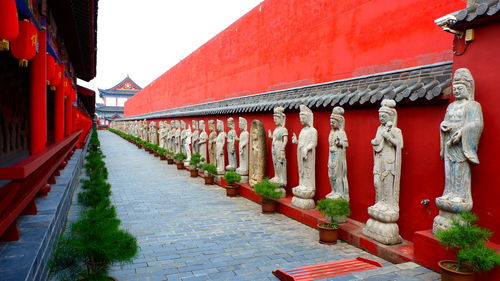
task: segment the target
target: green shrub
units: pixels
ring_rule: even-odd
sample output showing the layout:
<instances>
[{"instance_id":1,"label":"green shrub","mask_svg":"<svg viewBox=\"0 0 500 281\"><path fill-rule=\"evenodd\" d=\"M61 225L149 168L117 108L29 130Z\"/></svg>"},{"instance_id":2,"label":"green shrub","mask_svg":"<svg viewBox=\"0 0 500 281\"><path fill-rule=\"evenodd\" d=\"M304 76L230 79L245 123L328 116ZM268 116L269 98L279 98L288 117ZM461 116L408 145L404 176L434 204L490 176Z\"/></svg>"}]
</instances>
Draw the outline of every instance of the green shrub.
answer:
<instances>
[{"instance_id":1,"label":"green shrub","mask_svg":"<svg viewBox=\"0 0 500 281\"><path fill-rule=\"evenodd\" d=\"M173 159L178 161L179 162L183 162L187 157L187 155L181 152L182 153L178 153L173 156Z\"/></svg>"},{"instance_id":2,"label":"green shrub","mask_svg":"<svg viewBox=\"0 0 500 281\"><path fill-rule=\"evenodd\" d=\"M241 179L241 175L240 175L234 171L229 171L224 174L224 178L230 186L231 185L235 183L240 181Z\"/></svg>"},{"instance_id":3,"label":"green shrub","mask_svg":"<svg viewBox=\"0 0 500 281\"><path fill-rule=\"evenodd\" d=\"M492 234L491 232L474 224L478 220L477 216L469 212L463 212L459 214L459 218L453 219L450 228L443 230L439 230L436 232L436 236L441 244L447 248L455 250L457 257L457 266L456 270L461 271L466 271L469 269L476 272L481 271L487 271L492 269L496 266L500 264L500 257L496 251L487 247L486 243Z\"/></svg>"},{"instance_id":4,"label":"green shrub","mask_svg":"<svg viewBox=\"0 0 500 281\"><path fill-rule=\"evenodd\" d=\"M338 198L336 199L322 199L317 202L317 208L325 217L329 218L330 222L327 226L333 229L338 229L338 223L333 219L336 217L342 218L350 215L349 201L343 198Z\"/></svg>"},{"instance_id":5,"label":"green shrub","mask_svg":"<svg viewBox=\"0 0 500 281\"><path fill-rule=\"evenodd\" d=\"M116 217L116 210L108 203L104 202L90 210L83 211L79 220L70 225L70 230L60 238L56 245L54 253L49 262L49 268L52 277L55 275L59 280L107 280L108 271L111 264L118 262L130 262L137 255L138 247L135 238L127 232L119 229L120 222Z\"/></svg>"},{"instance_id":6,"label":"green shrub","mask_svg":"<svg viewBox=\"0 0 500 281\"><path fill-rule=\"evenodd\" d=\"M137 240L129 233L119 229L120 220L116 218L116 212L110 201L111 187L107 181L108 172L103 160L104 156L100 150L96 130L93 130L89 143L95 145L95 150L89 149L86 158L85 168L88 178L82 181L83 191L78 194L78 202L85 206L78 220L70 225L70 229L61 236L56 244L54 252L49 261L50 276L55 276L60 280L109 280L107 273L111 264L118 262L130 262L138 252Z\"/></svg>"},{"instance_id":7,"label":"green shrub","mask_svg":"<svg viewBox=\"0 0 500 281\"><path fill-rule=\"evenodd\" d=\"M193 153L189 162L189 165L191 169L194 169L198 167L200 163L204 162L205 160L201 155L200 153L196 152L197 153Z\"/></svg>"},{"instance_id":8,"label":"green shrub","mask_svg":"<svg viewBox=\"0 0 500 281\"><path fill-rule=\"evenodd\" d=\"M277 199L281 197L283 193L283 192L279 187L277 183L271 182L268 178L264 178L261 182L257 183L254 187L254 191L260 196L265 199Z\"/></svg>"},{"instance_id":9,"label":"green shrub","mask_svg":"<svg viewBox=\"0 0 500 281\"><path fill-rule=\"evenodd\" d=\"M201 166L200 170L205 171L205 175L209 177L214 177L217 173L217 169L215 165L211 163L206 163Z\"/></svg>"}]
</instances>

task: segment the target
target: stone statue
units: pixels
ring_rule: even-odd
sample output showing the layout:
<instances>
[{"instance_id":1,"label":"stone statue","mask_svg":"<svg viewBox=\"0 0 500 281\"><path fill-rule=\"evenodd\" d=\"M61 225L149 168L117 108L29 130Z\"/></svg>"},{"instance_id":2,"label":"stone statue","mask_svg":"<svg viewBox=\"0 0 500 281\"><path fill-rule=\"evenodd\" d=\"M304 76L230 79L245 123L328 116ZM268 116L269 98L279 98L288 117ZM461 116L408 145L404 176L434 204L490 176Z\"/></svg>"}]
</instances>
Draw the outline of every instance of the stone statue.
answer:
<instances>
[{"instance_id":1,"label":"stone statue","mask_svg":"<svg viewBox=\"0 0 500 281\"><path fill-rule=\"evenodd\" d=\"M175 122L176 121L172 120L170 122L170 129L167 134L168 146L169 151L173 152L171 153L176 153L175 142L175 135L176 129Z\"/></svg>"},{"instance_id":2,"label":"stone statue","mask_svg":"<svg viewBox=\"0 0 500 281\"><path fill-rule=\"evenodd\" d=\"M235 140L239 141L239 166L236 170L237 173L241 175L240 183L248 183L248 152L249 136L247 122L246 118L239 117L239 127L241 131L240 136Z\"/></svg>"},{"instance_id":3,"label":"stone statue","mask_svg":"<svg viewBox=\"0 0 500 281\"><path fill-rule=\"evenodd\" d=\"M250 146L249 169L249 183L251 187L252 187L263 179L265 175L266 163L266 137L264 127L260 120L253 120L251 125L250 134Z\"/></svg>"},{"instance_id":4,"label":"stone statue","mask_svg":"<svg viewBox=\"0 0 500 281\"><path fill-rule=\"evenodd\" d=\"M141 138L141 140L145 141L144 132L144 119L143 121L139 121L139 135L140 133L139 137Z\"/></svg>"},{"instance_id":5,"label":"stone statue","mask_svg":"<svg viewBox=\"0 0 500 281\"><path fill-rule=\"evenodd\" d=\"M175 128L174 137L175 153L180 153L182 152L181 145L181 127L180 122L179 120L175 120Z\"/></svg>"},{"instance_id":6,"label":"stone statue","mask_svg":"<svg viewBox=\"0 0 500 281\"><path fill-rule=\"evenodd\" d=\"M164 136L165 132L165 129L164 122L162 121L159 122L158 136L159 142L159 146L163 148L165 145Z\"/></svg>"},{"instance_id":7,"label":"stone statue","mask_svg":"<svg viewBox=\"0 0 500 281\"><path fill-rule=\"evenodd\" d=\"M314 196L316 188L315 183L315 164L317 140L317 131L313 126L313 113L306 105L300 105L300 121L303 126L302 130L300 131L299 138L294 134L292 136L292 143L298 144L297 153L297 157L299 172L299 185L291 189L294 196L292 197L292 205L302 209L311 209L315 208Z\"/></svg>"},{"instance_id":8,"label":"stone statue","mask_svg":"<svg viewBox=\"0 0 500 281\"><path fill-rule=\"evenodd\" d=\"M227 119L227 123L229 130L226 136L227 140L227 144L228 162L229 162L225 169L228 171L234 171L237 167L237 158L236 154L235 143L237 138L237 134L235 130L235 128L234 119L231 117Z\"/></svg>"},{"instance_id":9,"label":"stone statue","mask_svg":"<svg viewBox=\"0 0 500 281\"><path fill-rule=\"evenodd\" d=\"M475 91L474 80L469 70L465 68L460 68L455 71L452 84L455 101L449 104L446 111L444 119L441 123L440 128L441 137L440 142L440 156L444 160L445 172L445 183L443 196L436 198L436 204L439 209L439 215L435 217L433 225L433 233L441 229L445 229L449 227L452 219L457 217L457 213L471 210L473 205L471 190L471 173L470 164L479 164L477 151L482 131L484 126L481 105L473 99Z\"/></svg>"},{"instance_id":10,"label":"stone statue","mask_svg":"<svg viewBox=\"0 0 500 281\"><path fill-rule=\"evenodd\" d=\"M164 127L163 132L163 138L162 136L163 141L163 145L162 147L170 151L169 146L169 133L171 130L170 123L169 125L167 121L164 121L163 124Z\"/></svg>"},{"instance_id":11,"label":"stone statue","mask_svg":"<svg viewBox=\"0 0 500 281\"><path fill-rule=\"evenodd\" d=\"M218 133L216 141L216 149L215 147L216 154L216 158L217 174L220 175L224 175L225 171L225 167L224 148L226 140L226 134L224 131L224 125L223 121L219 120L217 120L217 129Z\"/></svg>"},{"instance_id":12,"label":"stone statue","mask_svg":"<svg viewBox=\"0 0 500 281\"><path fill-rule=\"evenodd\" d=\"M199 123L199 127L200 131L198 144L199 150L200 155L201 153L201 157L205 159L205 161L208 161L207 154L207 148L208 134L206 133L205 122L204 120L200 120Z\"/></svg>"},{"instance_id":13,"label":"stone statue","mask_svg":"<svg viewBox=\"0 0 500 281\"><path fill-rule=\"evenodd\" d=\"M133 135L134 137L138 137L138 122L139 121L135 120L133 126Z\"/></svg>"},{"instance_id":14,"label":"stone statue","mask_svg":"<svg viewBox=\"0 0 500 281\"><path fill-rule=\"evenodd\" d=\"M328 173L332 190L333 191L325 196L330 199L343 198L349 201L349 193L347 175L346 150L348 146L348 141L347 136L344 130L345 122L344 115L344 108L335 106L330 117L330 122L331 130L329 134L329 150Z\"/></svg>"},{"instance_id":15,"label":"stone statue","mask_svg":"<svg viewBox=\"0 0 500 281\"><path fill-rule=\"evenodd\" d=\"M149 137L150 137L149 134L149 127L146 119L144 119L143 124L143 131L144 139L146 142L150 142Z\"/></svg>"},{"instance_id":16,"label":"stone statue","mask_svg":"<svg viewBox=\"0 0 500 281\"><path fill-rule=\"evenodd\" d=\"M210 134L209 133L208 143L209 163L216 165L216 143L217 135L216 131L215 122L214 120L209 120L208 123Z\"/></svg>"},{"instance_id":17,"label":"stone statue","mask_svg":"<svg viewBox=\"0 0 500 281\"><path fill-rule=\"evenodd\" d=\"M373 170L375 191L376 195L375 204L367 209L371 218L367 221L366 225L363 229L363 234L381 243L389 245L401 243L402 239L399 233L399 228L396 222L399 217L399 201L400 185L401 163L401 151L403 147L403 138L401 130L397 126L397 112L395 109L396 102L393 100L384 99L379 110L379 117L381 124L377 129L376 136L371 142L374 153L374 166Z\"/></svg>"},{"instance_id":18,"label":"stone statue","mask_svg":"<svg viewBox=\"0 0 500 281\"><path fill-rule=\"evenodd\" d=\"M156 123L157 122L153 121L149 124L149 130L150 138L149 136L150 142L151 143L157 145L158 143L158 134L157 130Z\"/></svg>"},{"instance_id":19,"label":"stone statue","mask_svg":"<svg viewBox=\"0 0 500 281\"><path fill-rule=\"evenodd\" d=\"M286 194L284 187L287 185L286 155L285 151L288 140L288 131L285 127L286 116L285 116L283 107L275 107L274 110L273 117L276 127L272 133L269 129L268 133L268 137L272 139L272 156L275 176L269 180L278 184L280 189L283 191L282 196L284 197Z\"/></svg>"},{"instance_id":20,"label":"stone statue","mask_svg":"<svg viewBox=\"0 0 500 281\"><path fill-rule=\"evenodd\" d=\"M183 121L181 121L181 131L180 135L181 141L181 152L185 154L186 156L185 163L189 163L191 155L191 146L190 148L191 142L191 128L186 128L186 123Z\"/></svg>"},{"instance_id":21,"label":"stone statue","mask_svg":"<svg viewBox=\"0 0 500 281\"><path fill-rule=\"evenodd\" d=\"M195 153L199 152L199 135L200 133L198 129L198 121L194 120L192 120L192 127L194 131L192 133L192 149L193 153Z\"/></svg>"}]
</instances>

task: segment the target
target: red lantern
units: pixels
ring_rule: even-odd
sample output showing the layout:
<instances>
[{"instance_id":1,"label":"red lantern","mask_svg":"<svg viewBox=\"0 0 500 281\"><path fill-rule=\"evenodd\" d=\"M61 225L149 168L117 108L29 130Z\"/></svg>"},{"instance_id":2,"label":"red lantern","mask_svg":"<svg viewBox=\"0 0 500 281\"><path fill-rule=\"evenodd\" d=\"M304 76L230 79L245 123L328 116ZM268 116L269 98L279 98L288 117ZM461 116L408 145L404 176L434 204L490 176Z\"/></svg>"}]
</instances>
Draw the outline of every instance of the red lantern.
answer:
<instances>
[{"instance_id":1,"label":"red lantern","mask_svg":"<svg viewBox=\"0 0 500 281\"><path fill-rule=\"evenodd\" d=\"M47 83L50 87L53 82L56 74L56 69L55 60L51 55L47 53L46 58L47 56ZM55 91L55 87L51 87L53 91L54 89Z\"/></svg>"},{"instance_id":2,"label":"red lantern","mask_svg":"<svg viewBox=\"0 0 500 281\"><path fill-rule=\"evenodd\" d=\"M17 9L15 0L0 0L0 51L4 51L9 50L9 41L14 39L18 36L19 28Z\"/></svg>"},{"instance_id":3,"label":"red lantern","mask_svg":"<svg viewBox=\"0 0 500 281\"><path fill-rule=\"evenodd\" d=\"M33 59L36 54L37 50L37 45L38 39L36 26L27 20L19 21L19 33L16 39L11 41L11 52L13 56L20 60L20 67L28 67L28 60Z\"/></svg>"},{"instance_id":4,"label":"red lantern","mask_svg":"<svg viewBox=\"0 0 500 281\"><path fill-rule=\"evenodd\" d=\"M54 63L55 67L55 72L54 77L52 82L51 80L51 86L53 87L57 87L61 85L63 78L63 66L56 62Z\"/></svg>"}]
</instances>

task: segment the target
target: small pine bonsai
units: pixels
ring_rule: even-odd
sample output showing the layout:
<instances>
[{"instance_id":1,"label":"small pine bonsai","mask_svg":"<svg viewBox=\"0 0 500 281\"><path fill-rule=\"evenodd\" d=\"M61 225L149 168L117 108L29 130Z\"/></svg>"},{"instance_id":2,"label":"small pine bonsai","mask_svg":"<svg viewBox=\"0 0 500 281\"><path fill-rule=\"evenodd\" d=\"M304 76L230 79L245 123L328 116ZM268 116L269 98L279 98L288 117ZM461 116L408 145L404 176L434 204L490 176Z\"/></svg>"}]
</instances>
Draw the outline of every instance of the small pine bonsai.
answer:
<instances>
[{"instance_id":1,"label":"small pine bonsai","mask_svg":"<svg viewBox=\"0 0 500 281\"><path fill-rule=\"evenodd\" d=\"M199 166L200 163L205 161L205 160L201 155L200 153L196 152L191 155L191 158L189 162L190 169L194 170L195 169Z\"/></svg>"},{"instance_id":2,"label":"small pine bonsai","mask_svg":"<svg viewBox=\"0 0 500 281\"><path fill-rule=\"evenodd\" d=\"M182 153L178 153L173 156L173 159L178 161L179 162L183 162L187 157L187 155L181 152Z\"/></svg>"},{"instance_id":3,"label":"small pine bonsai","mask_svg":"<svg viewBox=\"0 0 500 281\"><path fill-rule=\"evenodd\" d=\"M317 209L326 217L330 219L330 223L325 226L334 229L338 229L338 222L333 219L336 217L345 217L350 215L349 201L343 198L338 198L336 199L322 199L317 202Z\"/></svg>"},{"instance_id":4,"label":"small pine bonsai","mask_svg":"<svg viewBox=\"0 0 500 281\"><path fill-rule=\"evenodd\" d=\"M261 182L255 184L254 189L255 192L264 199L277 199L281 197L283 193L284 192L280 189L278 184L270 181L268 178L264 178Z\"/></svg>"},{"instance_id":5,"label":"small pine bonsai","mask_svg":"<svg viewBox=\"0 0 500 281\"><path fill-rule=\"evenodd\" d=\"M200 169L204 171L205 171L205 175L208 177L214 177L217 173L217 169L215 165L211 163L206 163L202 165Z\"/></svg>"},{"instance_id":6,"label":"small pine bonsai","mask_svg":"<svg viewBox=\"0 0 500 281\"><path fill-rule=\"evenodd\" d=\"M478 220L477 216L469 212L461 212L458 219L453 219L450 228L443 230L437 230L436 236L441 244L447 248L451 248L456 251L457 261L456 267L451 269L464 272L465 271L483 272L493 269L495 266L500 265L500 255L494 250L485 246L488 239L492 234L491 232L474 224Z\"/></svg>"},{"instance_id":7,"label":"small pine bonsai","mask_svg":"<svg viewBox=\"0 0 500 281\"><path fill-rule=\"evenodd\" d=\"M227 182L229 185L233 185L235 183L240 181L241 179L241 175L240 175L234 171L229 171L224 174L224 178Z\"/></svg>"}]
</instances>

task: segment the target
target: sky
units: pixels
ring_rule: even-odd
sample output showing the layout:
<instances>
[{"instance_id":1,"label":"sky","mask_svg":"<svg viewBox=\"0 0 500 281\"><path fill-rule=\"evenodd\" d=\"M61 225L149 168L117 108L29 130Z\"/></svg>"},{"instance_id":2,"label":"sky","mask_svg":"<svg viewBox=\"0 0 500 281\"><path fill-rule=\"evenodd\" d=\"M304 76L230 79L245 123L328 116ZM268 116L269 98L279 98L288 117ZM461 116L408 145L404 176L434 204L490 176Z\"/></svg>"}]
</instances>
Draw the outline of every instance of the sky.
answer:
<instances>
[{"instance_id":1,"label":"sky","mask_svg":"<svg viewBox=\"0 0 500 281\"><path fill-rule=\"evenodd\" d=\"M97 55L97 73L95 78L89 82L79 80L78 84L95 90L99 88L106 89L115 85L121 81L128 75L143 88L248 12L259 4L263 0L113 0L102 0L98 4Z\"/></svg>"}]
</instances>

